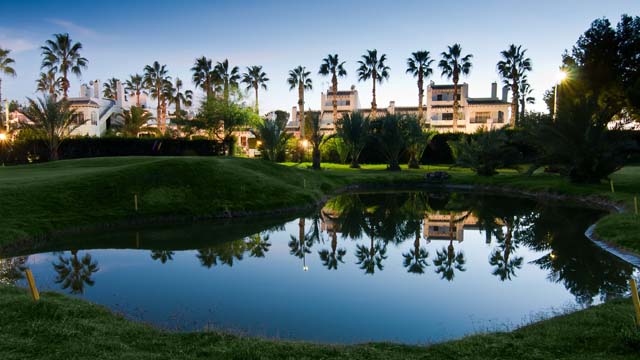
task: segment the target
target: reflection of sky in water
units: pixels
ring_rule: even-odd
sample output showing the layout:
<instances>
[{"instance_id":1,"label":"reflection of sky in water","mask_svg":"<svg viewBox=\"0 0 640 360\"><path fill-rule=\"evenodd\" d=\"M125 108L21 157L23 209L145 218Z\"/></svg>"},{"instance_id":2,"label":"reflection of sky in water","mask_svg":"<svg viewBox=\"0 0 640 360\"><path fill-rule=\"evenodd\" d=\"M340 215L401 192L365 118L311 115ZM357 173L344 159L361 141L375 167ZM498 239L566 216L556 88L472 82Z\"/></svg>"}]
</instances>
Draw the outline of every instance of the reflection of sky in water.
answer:
<instances>
[{"instance_id":1,"label":"reflection of sky in water","mask_svg":"<svg viewBox=\"0 0 640 360\"><path fill-rule=\"evenodd\" d=\"M331 252L331 234L325 231L303 259L309 271L303 271L303 260L291 254L290 241L300 233L298 219L286 223L283 230L268 232L270 246L264 258L251 257L249 252L240 251L242 259L233 258L233 268L221 263L209 268L202 265L197 250L174 251L167 263L152 259L150 250L78 250L78 259L89 253L100 270L90 275L95 285L84 287L83 298L107 306L132 318L153 323L169 329L196 330L209 327L262 336L344 343L383 340L411 343L422 343L458 337L477 331L504 330L538 318L540 314L574 308L587 297L593 304L601 302L600 283L582 284L583 278L551 277L551 270L533 262L550 254L551 249L534 250L522 243L510 252L511 259L522 257L522 265L509 280L501 281L490 262L493 250L502 249L494 236L488 245L484 232L472 226L462 231L463 242L453 241L454 253L462 252L465 258L464 271L455 270L453 280L448 281L435 272L434 260L438 251L448 252L449 240L426 241L421 226L420 231L420 247L428 252L424 274L407 273L403 256L415 248L413 235L398 244L388 242L382 270L375 269L375 274L365 274L357 263L357 245L371 246L367 234L358 240L346 239L337 233L337 248L347 250L336 270L327 270L318 255L323 248ZM589 243L586 239L578 237L569 239L553 239L569 243L576 251L564 266L580 266L580 256L590 263L595 260L615 274L611 275L615 282L631 273L631 269ZM60 256L71 258L71 251L31 255L28 261L40 289L61 291L52 265ZM205 233L215 247L216 227L212 226ZM307 217L304 231L309 233L314 221ZM568 255L559 250L554 261L564 260ZM584 230L584 224L563 223L565 227L580 226ZM172 240L178 243L184 239L178 237Z\"/></svg>"}]
</instances>

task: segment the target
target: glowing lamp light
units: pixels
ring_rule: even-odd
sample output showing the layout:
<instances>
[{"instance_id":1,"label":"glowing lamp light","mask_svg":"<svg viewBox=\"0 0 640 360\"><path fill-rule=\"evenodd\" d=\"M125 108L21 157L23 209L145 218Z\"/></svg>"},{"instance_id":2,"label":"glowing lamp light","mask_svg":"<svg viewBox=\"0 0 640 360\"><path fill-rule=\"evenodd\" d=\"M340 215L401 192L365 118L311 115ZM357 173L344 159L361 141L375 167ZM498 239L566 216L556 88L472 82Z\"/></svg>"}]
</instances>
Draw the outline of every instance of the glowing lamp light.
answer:
<instances>
[{"instance_id":1,"label":"glowing lamp light","mask_svg":"<svg viewBox=\"0 0 640 360\"><path fill-rule=\"evenodd\" d=\"M257 146L261 146L262 145L262 141L257 141Z\"/></svg>"},{"instance_id":2,"label":"glowing lamp light","mask_svg":"<svg viewBox=\"0 0 640 360\"><path fill-rule=\"evenodd\" d=\"M307 141L306 139L302 141L302 146L305 148L307 148L309 144L308 139Z\"/></svg>"},{"instance_id":3,"label":"glowing lamp light","mask_svg":"<svg viewBox=\"0 0 640 360\"><path fill-rule=\"evenodd\" d=\"M0 133L0 141L6 141L8 139L7 134L3 133Z\"/></svg>"},{"instance_id":4,"label":"glowing lamp light","mask_svg":"<svg viewBox=\"0 0 640 360\"><path fill-rule=\"evenodd\" d=\"M303 266L303 269L305 272L308 271L309 267L308 269L308 266L304 265L306 266Z\"/></svg>"}]
</instances>

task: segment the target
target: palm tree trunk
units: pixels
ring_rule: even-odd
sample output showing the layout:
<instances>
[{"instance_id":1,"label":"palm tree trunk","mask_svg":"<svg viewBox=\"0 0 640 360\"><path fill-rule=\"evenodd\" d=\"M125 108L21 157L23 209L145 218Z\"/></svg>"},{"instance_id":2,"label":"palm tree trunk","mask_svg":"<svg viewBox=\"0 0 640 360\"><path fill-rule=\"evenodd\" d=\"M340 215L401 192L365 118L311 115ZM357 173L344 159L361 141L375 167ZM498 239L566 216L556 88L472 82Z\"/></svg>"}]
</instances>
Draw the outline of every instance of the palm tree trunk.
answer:
<instances>
[{"instance_id":1,"label":"palm tree trunk","mask_svg":"<svg viewBox=\"0 0 640 360\"><path fill-rule=\"evenodd\" d=\"M140 90L137 90L136 93L136 106L139 107L140 107L140 92L141 94Z\"/></svg>"},{"instance_id":2,"label":"palm tree trunk","mask_svg":"<svg viewBox=\"0 0 640 360\"><path fill-rule=\"evenodd\" d=\"M224 94L224 99L225 103L228 103L229 101L229 84L228 80L225 80L224 83L224 87L223 92L224 90L223 96Z\"/></svg>"},{"instance_id":3,"label":"palm tree trunk","mask_svg":"<svg viewBox=\"0 0 640 360\"><path fill-rule=\"evenodd\" d=\"M305 218L303 217L302 216L299 220L299 240L302 245L304 241L305 222Z\"/></svg>"},{"instance_id":4,"label":"palm tree trunk","mask_svg":"<svg viewBox=\"0 0 640 360\"><path fill-rule=\"evenodd\" d=\"M3 109L2 104L2 94L1 89L2 79L0 78L0 128L2 128L3 122L4 117L3 116L4 112L1 111ZM7 106L8 108L8 103Z\"/></svg>"},{"instance_id":5,"label":"palm tree trunk","mask_svg":"<svg viewBox=\"0 0 640 360\"><path fill-rule=\"evenodd\" d=\"M305 137L305 124L304 97L304 84L301 82L299 82L299 99L298 104L300 108L300 123L299 121L300 129L300 137L303 138Z\"/></svg>"},{"instance_id":6,"label":"palm tree trunk","mask_svg":"<svg viewBox=\"0 0 640 360\"><path fill-rule=\"evenodd\" d=\"M453 132L457 131L458 109L458 78L457 74L454 74L453 79L454 86L453 97L454 97L453 102L453 122L452 124L453 128Z\"/></svg>"},{"instance_id":7,"label":"palm tree trunk","mask_svg":"<svg viewBox=\"0 0 640 360\"><path fill-rule=\"evenodd\" d=\"M519 93L518 85L516 79L514 79L512 85L512 93L511 110L510 127L514 128L517 120L518 114L518 104L519 96L518 91Z\"/></svg>"},{"instance_id":8,"label":"palm tree trunk","mask_svg":"<svg viewBox=\"0 0 640 360\"><path fill-rule=\"evenodd\" d=\"M321 166L320 167L321 157L319 148L320 144L315 142L314 142L313 146L312 161L312 169L316 170L320 170Z\"/></svg>"},{"instance_id":9,"label":"palm tree trunk","mask_svg":"<svg viewBox=\"0 0 640 360\"><path fill-rule=\"evenodd\" d=\"M259 114L259 97L258 99L259 93L259 87L257 83L255 85L254 83L255 95L255 108L256 114L260 115Z\"/></svg>"},{"instance_id":10,"label":"palm tree trunk","mask_svg":"<svg viewBox=\"0 0 640 360\"><path fill-rule=\"evenodd\" d=\"M163 134L164 132L164 125L161 112L162 111L161 106L161 102L160 89L161 88L157 87L157 92L156 94L158 95L157 104L157 111L158 127Z\"/></svg>"},{"instance_id":11,"label":"palm tree trunk","mask_svg":"<svg viewBox=\"0 0 640 360\"><path fill-rule=\"evenodd\" d=\"M422 68L419 69L418 80L419 100L418 116L421 126L423 123L423 100L424 94L423 83L423 79Z\"/></svg>"},{"instance_id":12,"label":"palm tree trunk","mask_svg":"<svg viewBox=\"0 0 640 360\"><path fill-rule=\"evenodd\" d=\"M360 166L358 162L358 155L360 154L357 154L356 146L352 146L351 151L351 161L350 168L360 168Z\"/></svg>"},{"instance_id":13,"label":"palm tree trunk","mask_svg":"<svg viewBox=\"0 0 640 360\"><path fill-rule=\"evenodd\" d=\"M338 84L337 77L335 71L333 73L332 80L333 100L333 120L334 126L336 125L337 121L337 116L338 112L337 109L337 96Z\"/></svg>"},{"instance_id":14,"label":"palm tree trunk","mask_svg":"<svg viewBox=\"0 0 640 360\"><path fill-rule=\"evenodd\" d=\"M63 89L63 99L66 100L68 96L68 85L67 74L66 70L63 74L63 85L62 83Z\"/></svg>"},{"instance_id":15,"label":"palm tree trunk","mask_svg":"<svg viewBox=\"0 0 640 360\"><path fill-rule=\"evenodd\" d=\"M373 82L372 91L371 115L371 116L374 120L377 116L377 112L376 93L376 85L377 75L375 71L374 71L372 75Z\"/></svg>"}]
</instances>

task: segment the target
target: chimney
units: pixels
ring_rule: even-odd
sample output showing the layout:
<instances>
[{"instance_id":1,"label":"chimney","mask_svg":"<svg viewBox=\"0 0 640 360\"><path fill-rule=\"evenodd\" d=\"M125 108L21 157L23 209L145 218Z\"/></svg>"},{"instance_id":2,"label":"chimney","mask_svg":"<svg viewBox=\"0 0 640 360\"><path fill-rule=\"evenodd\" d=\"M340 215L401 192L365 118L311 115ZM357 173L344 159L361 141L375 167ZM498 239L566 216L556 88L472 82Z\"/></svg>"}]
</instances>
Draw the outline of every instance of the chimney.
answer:
<instances>
[{"instance_id":1,"label":"chimney","mask_svg":"<svg viewBox=\"0 0 640 360\"><path fill-rule=\"evenodd\" d=\"M94 95L95 98L100 98L100 82L99 80L95 80L93 85Z\"/></svg>"},{"instance_id":2,"label":"chimney","mask_svg":"<svg viewBox=\"0 0 640 360\"><path fill-rule=\"evenodd\" d=\"M82 84L80 88L80 97L84 97L88 96L88 88L86 84Z\"/></svg>"},{"instance_id":3,"label":"chimney","mask_svg":"<svg viewBox=\"0 0 640 360\"><path fill-rule=\"evenodd\" d=\"M124 101L124 89L121 82L118 80L116 83L117 98L116 105L122 107L122 105Z\"/></svg>"},{"instance_id":4,"label":"chimney","mask_svg":"<svg viewBox=\"0 0 640 360\"><path fill-rule=\"evenodd\" d=\"M504 86L502 89L502 100L503 102L507 102L508 95L509 89L509 87L508 86Z\"/></svg>"},{"instance_id":5,"label":"chimney","mask_svg":"<svg viewBox=\"0 0 640 360\"><path fill-rule=\"evenodd\" d=\"M492 82L491 87L491 98L496 99L497 99L497 82Z\"/></svg>"}]
</instances>

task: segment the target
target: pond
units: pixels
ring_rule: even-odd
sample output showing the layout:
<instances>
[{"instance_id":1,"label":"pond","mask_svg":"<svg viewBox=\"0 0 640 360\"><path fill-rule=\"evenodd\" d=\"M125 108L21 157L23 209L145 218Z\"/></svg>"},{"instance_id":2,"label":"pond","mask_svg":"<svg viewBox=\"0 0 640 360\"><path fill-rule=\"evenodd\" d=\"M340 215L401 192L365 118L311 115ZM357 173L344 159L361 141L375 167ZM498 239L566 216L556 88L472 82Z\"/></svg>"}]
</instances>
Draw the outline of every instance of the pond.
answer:
<instances>
[{"instance_id":1,"label":"pond","mask_svg":"<svg viewBox=\"0 0 640 360\"><path fill-rule=\"evenodd\" d=\"M556 202L543 202L475 193L425 192L386 192L341 195L327 202L322 209L296 218L266 218L104 231L71 236L35 245L35 252L1 260L0 281L27 287L20 267L32 268L39 289L58 291L101 304L130 318L175 331L219 330L261 337L332 343L355 343L371 341L389 341L418 344L441 341L483 331L508 330L544 317L598 303L628 294L627 282L635 268L597 247L584 236L584 232L603 212Z\"/></svg>"}]
</instances>

